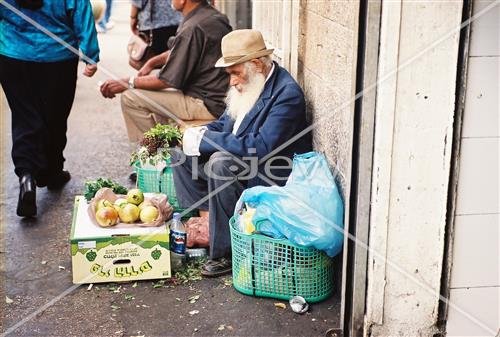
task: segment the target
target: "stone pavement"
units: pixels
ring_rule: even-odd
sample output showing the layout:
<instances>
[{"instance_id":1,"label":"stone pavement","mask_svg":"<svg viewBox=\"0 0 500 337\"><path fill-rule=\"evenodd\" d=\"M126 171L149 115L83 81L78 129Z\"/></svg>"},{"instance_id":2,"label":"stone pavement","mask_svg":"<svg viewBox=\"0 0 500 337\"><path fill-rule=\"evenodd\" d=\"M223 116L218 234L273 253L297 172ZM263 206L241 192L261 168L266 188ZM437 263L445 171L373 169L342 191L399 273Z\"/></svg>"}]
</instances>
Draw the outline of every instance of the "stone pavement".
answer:
<instances>
[{"instance_id":1,"label":"stone pavement","mask_svg":"<svg viewBox=\"0 0 500 337\"><path fill-rule=\"evenodd\" d=\"M298 316L287 306L285 310L274 307L276 300L250 297L238 293L233 287L225 285L224 278L195 281L188 285L173 286L166 282L165 287L153 288L153 281L138 282L137 288L123 283L117 293L105 285L95 285L89 292L86 285L72 288L69 238L74 196L82 193L85 180L106 177L130 187L126 177L130 170L128 166L129 147L119 105L119 99L104 100L98 92L98 82L109 78L101 69L92 80L80 75L75 103L69 120L68 143L65 153L66 167L72 174L72 179L62 192L51 192L40 188L37 195L39 216L34 220L23 220L14 215L18 194L18 186L10 158L10 142L9 111L5 101L1 103L2 117L6 123L2 130L2 186L0 218L2 227L2 241L0 248L2 286L0 293L10 298L13 303L1 303L1 332L6 331L24 318L31 318L12 332L8 336L244 336L323 336L328 329L338 327L340 306L339 292L325 302L311 305L310 313ZM115 11L117 26L105 35L100 35L101 61L100 66L121 77L134 73L127 64L126 45L129 35L127 2L118 2ZM193 295L200 295L199 300L191 304L186 300ZM191 310L199 310L198 315L188 315ZM47 309L31 315L45 305Z\"/></svg>"}]
</instances>

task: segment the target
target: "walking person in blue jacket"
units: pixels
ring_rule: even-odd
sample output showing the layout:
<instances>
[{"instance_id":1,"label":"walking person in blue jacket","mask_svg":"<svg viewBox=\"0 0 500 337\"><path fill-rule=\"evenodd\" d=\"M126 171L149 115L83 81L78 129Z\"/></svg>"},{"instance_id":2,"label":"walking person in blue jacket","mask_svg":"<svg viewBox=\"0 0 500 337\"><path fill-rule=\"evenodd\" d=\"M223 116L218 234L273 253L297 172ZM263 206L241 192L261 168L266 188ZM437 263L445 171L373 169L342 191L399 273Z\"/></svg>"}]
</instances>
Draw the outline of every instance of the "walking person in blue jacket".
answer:
<instances>
[{"instance_id":1,"label":"walking person in blue jacket","mask_svg":"<svg viewBox=\"0 0 500 337\"><path fill-rule=\"evenodd\" d=\"M17 214L23 217L35 216L37 212L36 203L36 187L46 187L52 190L61 189L70 179L69 171L63 171L64 163L63 151L66 145L67 120L72 106L75 94L79 56L78 49L85 55L84 60L87 64L83 75L90 77L96 72L99 59L99 50L95 25L89 0L3 0L0 4L0 82L5 93L12 115L12 156L16 174L19 178L20 186Z\"/></svg>"}]
</instances>

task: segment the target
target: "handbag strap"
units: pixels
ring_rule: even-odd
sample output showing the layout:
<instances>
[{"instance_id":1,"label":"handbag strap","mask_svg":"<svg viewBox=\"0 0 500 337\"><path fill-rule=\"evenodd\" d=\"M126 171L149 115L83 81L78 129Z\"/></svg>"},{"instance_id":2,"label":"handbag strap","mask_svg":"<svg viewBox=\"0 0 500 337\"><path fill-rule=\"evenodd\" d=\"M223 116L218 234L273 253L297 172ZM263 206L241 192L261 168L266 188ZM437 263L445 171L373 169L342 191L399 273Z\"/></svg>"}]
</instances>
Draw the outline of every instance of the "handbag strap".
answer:
<instances>
[{"instance_id":1,"label":"handbag strap","mask_svg":"<svg viewBox=\"0 0 500 337\"><path fill-rule=\"evenodd\" d=\"M149 1L150 3L150 19L153 26L154 14L154 1L156 0L146 0L146 6ZM151 47L153 43L153 28L151 28L149 32L149 46Z\"/></svg>"}]
</instances>

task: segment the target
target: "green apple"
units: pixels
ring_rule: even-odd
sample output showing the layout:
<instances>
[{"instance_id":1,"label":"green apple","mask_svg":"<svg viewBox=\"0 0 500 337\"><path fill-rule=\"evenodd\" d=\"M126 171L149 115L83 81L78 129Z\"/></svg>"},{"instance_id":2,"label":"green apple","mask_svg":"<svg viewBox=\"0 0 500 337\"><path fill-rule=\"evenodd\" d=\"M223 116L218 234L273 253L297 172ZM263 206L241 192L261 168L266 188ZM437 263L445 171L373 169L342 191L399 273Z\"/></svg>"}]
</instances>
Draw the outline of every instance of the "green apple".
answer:
<instances>
[{"instance_id":1,"label":"green apple","mask_svg":"<svg viewBox=\"0 0 500 337\"><path fill-rule=\"evenodd\" d=\"M119 219L118 216L118 212L112 207L105 206L101 208L96 212L96 219L100 226L104 227L108 227L113 226L117 224Z\"/></svg>"},{"instance_id":2,"label":"green apple","mask_svg":"<svg viewBox=\"0 0 500 337\"><path fill-rule=\"evenodd\" d=\"M139 189L131 189L127 194L127 201L132 204L137 205L141 204L144 201L144 197L143 192Z\"/></svg>"},{"instance_id":3,"label":"green apple","mask_svg":"<svg viewBox=\"0 0 500 337\"><path fill-rule=\"evenodd\" d=\"M96 211L97 211L104 207L113 207L113 205L110 201L105 199L102 199L98 201L96 207Z\"/></svg>"},{"instance_id":4,"label":"green apple","mask_svg":"<svg viewBox=\"0 0 500 337\"><path fill-rule=\"evenodd\" d=\"M136 205L129 203L126 204L122 206L121 206L118 212L120 218L122 222L127 223L132 223L136 221L139 217L139 209Z\"/></svg>"},{"instance_id":5,"label":"green apple","mask_svg":"<svg viewBox=\"0 0 500 337\"><path fill-rule=\"evenodd\" d=\"M128 203L128 201L124 198L121 198L117 199L114 203L114 205L113 205L117 212L118 212L120 208L124 205Z\"/></svg>"},{"instance_id":6,"label":"green apple","mask_svg":"<svg viewBox=\"0 0 500 337\"><path fill-rule=\"evenodd\" d=\"M146 199L147 200L145 200L140 204L138 206L141 212L145 207L150 206L154 206L151 201Z\"/></svg>"},{"instance_id":7,"label":"green apple","mask_svg":"<svg viewBox=\"0 0 500 337\"><path fill-rule=\"evenodd\" d=\"M140 212L140 218L141 222L146 223L152 222L158 218L159 213L157 208L153 206L145 206Z\"/></svg>"}]
</instances>

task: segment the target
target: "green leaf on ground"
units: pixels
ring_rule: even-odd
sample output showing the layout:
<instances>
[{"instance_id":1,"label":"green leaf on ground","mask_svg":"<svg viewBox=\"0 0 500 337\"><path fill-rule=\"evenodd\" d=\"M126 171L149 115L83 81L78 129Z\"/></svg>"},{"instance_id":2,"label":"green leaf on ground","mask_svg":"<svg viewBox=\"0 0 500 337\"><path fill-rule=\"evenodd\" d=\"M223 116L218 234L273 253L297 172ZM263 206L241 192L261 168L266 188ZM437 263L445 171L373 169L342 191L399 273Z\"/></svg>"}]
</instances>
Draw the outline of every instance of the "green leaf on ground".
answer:
<instances>
[{"instance_id":1,"label":"green leaf on ground","mask_svg":"<svg viewBox=\"0 0 500 337\"><path fill-rule=\"evenodd\" d=\"M164 280L161 280L155 283L153 283L153 288L159 288L163 287L165 282Z\"/></svg>"},{"instance_id":2,"label":"green leaf on ground","mask_svg":"<svg viewBox=\"0 0 500 337\"><path fill-rule=\"evenodd\" d=\"M177 282L175 283L185 284L193 281L197 281L202 279L201 271L201 267L206 261L206 259L201 259L197 260L191 261L184 265L183 269L175 273L175 278Z\"/></svg>"},{"instance_id":3,"label":"green leaf on ground","mask_svg":"<svg viewBox=\"0 0 500 337\"><path fill-rule=\"evenodd\" d=\"M109 291L115 292L119 292L119 290L121 287L122 286L118 286L115 284L110 284L107 286Z\"/></svg>"},{"instance_id":4,"label":"green leaf on ground","mask_svg":"<svg viewBox=\"0 0 500 337\"><path fill-rule=\"evenodd\" d=\"M200 295L195 295L188 298L189 303L193 304L194 303L200 298Z\"/></svg>"}]
</instances>

